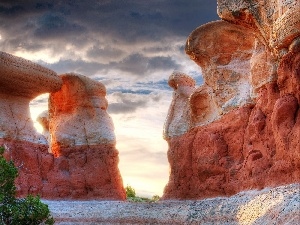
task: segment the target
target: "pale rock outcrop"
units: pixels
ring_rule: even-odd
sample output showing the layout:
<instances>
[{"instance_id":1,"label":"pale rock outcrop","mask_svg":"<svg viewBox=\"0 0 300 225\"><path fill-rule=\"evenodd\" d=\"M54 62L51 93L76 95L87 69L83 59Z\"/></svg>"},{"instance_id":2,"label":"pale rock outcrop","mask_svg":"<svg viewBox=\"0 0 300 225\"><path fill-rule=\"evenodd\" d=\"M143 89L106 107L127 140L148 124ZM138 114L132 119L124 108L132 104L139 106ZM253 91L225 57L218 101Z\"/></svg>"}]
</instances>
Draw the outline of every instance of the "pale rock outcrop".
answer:
<instances>
[{"instance_id":1,"label":"pale rock outcrop","mask_svg":"<svg viewBox=\"0 0 300 225\"><path fill-rule=\"evenodd\" d=\"M195 83L194 79L183 73L179 72L173 72L169 78L168 85L173 88L174 92L173 93L173 98L164 127L164 138L168 138L181 135L187 132L191 127L191 114L189 104L189 98L195 89Z\"/></svg>"},{"instance_id":2,"label":"pale rock outcrop","mask_svg":"<svg viewBox=\"0 0 300 225\"><path fill-rule=\"evenodd\" d=\"M188 106L191 110L191 121L192 127L195 127L208 124L219 118L221 114L221 110L217 105L215 101L215 97L213 89L207 85L203 85L199 87L191 94L189 101L189 106Z\"/></svg>"},{"instance_id":3,"label":"pale rock outcrop","mask_svg":"<svg viewBox=\"0 0 300 225\"><path fill-rule=\"evenodd\" d=\"M264 45L260 42L258 38L256 38L255 41L255 45L250 62L250 68L251 68L249 80L252 88L251 98L255 98L257 97L259 93L259 89L265 85L271 82L276 82L277 77L277 73L276 69L277 66L276 59L273 54L268 47Z\"/></svg>"},{"instance_id":4,"label":"pale rock outcrop","mask_svg":"<svg viewBox=\"0 0 300 225\"><path fill-rule=\"evenodd\" d=\"M194 124L194 128L179 136L173 136L167 140L169 145L168 158L170 165L170 178L164 192L163 199L198 199L217 196L228 196L242 191L256 188L273 187L280 185L300 182L300 49L300 25L299 16L300 6L299 1L250 1L236 0L230 1L218 0L218 10L220 17L226 21L213 22L202 26L193 31L187 41L186 52L202 69L205 84L192 93L189 100L192 120Z\"/></svg>"},{"instance_id":5,"label":"pale rock outcrop","mask_svg":"<svg viewBox=\"0 0 300 225\"><path fill-rule=\"evenodd\" d=\"M50 92L59 90L62 84L62 81L55 72L32 62L19 57L14 56L4 52L0 52L0 109L0 145L6 147L5 155L7 159L12 159L19 169L19 175L16 181L17 193L20 196L30 193L35 194L41 193L43 183L40 168L41 164L39 160L42 155L47 155L48 143L45 137L37 132L34 127L30 116L29 105L30 101L42 93Z\"/></svg>"},{"instance_id":6,"label":"pale rock outcrop","mask_svg":"<svg viewBox=\"0 0 300 225\"><path fill-rule=\"evenodd\" d=\"M49 126L49 114L48 110L46 110L41 113L40 113L36 119L42 127L43 129L42 133L44 137L48 140L48 143L50 143Z\"/></svg>"},{"instance_id":7,"label":"pale rock outcrop","mask_svg":"<svg viewBox=\"0 0 300 225\"><path fill-rule=\"evenodd\" d=\"M173 98L165 125L165 132L172 129L169 135L163 135L166 139L170 137L179 136L185 133L192 128L198 126L207 124L219 118L223 114L225 114L235 108L248 104L252 104L252 90L250 81L252 52L253 52L255 41L252 30L246 30L241 26L231 24L225 21L215 21L199 27L191 33L186 42L186 53L202 68L202 72L205 84L195 89L194 84L185 95L179 93L183 92L176 87L170 86L174 89ZM193 80L188 75L184 75L185 80ZM169 79L169 84L174 79L172 74Z\"/></svg>"},{"instance_id":8,"label":"pale rock outcrop","mask_svg":"<svg viewBox=\"0 0 300 225\"><path fill-rule=\"evenodd\" d=\"M47 142L44 137L36 132L30 115L29 106L30 101L39 95L45 93L59 90L62 84L61 80L54 71L48 69L32 62L19 57L14 56L4 52L0 52L0 109L0 138L5 139L10 139L22 141L26 141L34 143L47 144Z\"/></svg>"}]
</instances>

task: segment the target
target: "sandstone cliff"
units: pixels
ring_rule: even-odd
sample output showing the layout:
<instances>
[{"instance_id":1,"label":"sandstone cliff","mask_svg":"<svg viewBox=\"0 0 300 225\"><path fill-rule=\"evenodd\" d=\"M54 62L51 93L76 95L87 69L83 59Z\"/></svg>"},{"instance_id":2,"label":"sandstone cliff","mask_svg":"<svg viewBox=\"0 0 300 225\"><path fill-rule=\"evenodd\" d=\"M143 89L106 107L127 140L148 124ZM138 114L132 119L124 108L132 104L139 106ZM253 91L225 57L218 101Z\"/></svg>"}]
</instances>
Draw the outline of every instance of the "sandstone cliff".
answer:
<instances>
[{"instance_id":1,"label":"sandstone cliff","mask_svg":"<svg viewBox=\"0 0 300 225\"><path fill-rule=\"evenodd\" d=\"M199 27L191 33L186 44L186 52L202 69L204 81L204 85L196 88L190 95L185 97L185 103L188 107L189 114L185 117L189 128L179 134L175 129L167 129L173 121L168 115L165 126L167 131L164 135L169 144L168 157L171 169L169 181L164 192L164 199L198 199L216 196L229 196L244 190L268 187L274 187L279 185L300 182L300 60L300 25L299 16L300 6L298 1L266 1L265 5L261 5L261 1L228 1L218 0L218 12L223 21L215 21ZM172 102L169 116L179 111Z\"/></svg>"}]
</instances>

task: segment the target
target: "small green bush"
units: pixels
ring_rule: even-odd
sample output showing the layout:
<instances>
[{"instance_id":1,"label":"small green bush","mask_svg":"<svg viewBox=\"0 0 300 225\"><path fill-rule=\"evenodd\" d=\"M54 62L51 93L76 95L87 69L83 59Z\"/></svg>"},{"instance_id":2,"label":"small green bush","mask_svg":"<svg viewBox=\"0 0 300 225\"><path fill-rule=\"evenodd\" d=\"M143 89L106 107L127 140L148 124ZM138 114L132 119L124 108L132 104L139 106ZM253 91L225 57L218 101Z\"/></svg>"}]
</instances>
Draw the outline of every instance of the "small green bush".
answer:
<instances>
[{"instance_id":1,"label":"small green bush","mask_svg":"<svg viewBox=\"0 0 300 225\"><path fill-rule=\"evenodd\" d=\"M54 224L54 220L51 216L47 205L41 202L39 196L34 197L30 195L25 198L18 199L15 197L16 189L14 181L18 175L17 169L12 161L7 162L3 155L5 149L2 147L0 147L0 225L36 225L41 224L52 225Z\"/></svg>"},{"instance_id":2,"label":"small green bush","mask_svg":"<svg viewBox=\"0 0 300 225\"><path fill-rule=\"evenodd\" d=\"M136 197L136 194L135 189L128 185L125 187L126 193L126 198L132 198Z\"/></svg>"},{"instance_id":3,"label":"small green bush","mask_svg":"<svg viewBox=\"0 0 300 225\"><path fill-rule=\"evenodd\" d=\"M156 195L152 196L152 197L151 201L154 202L156 202L160 200L160 196Z\"/></svg>"},{"instance_id":4,"label":"small green bush","mask_svg":"<svg viewBox=\"0 0 300 225\"><path fill-rule=\"evenodd\" d=\"M133 202L146 202L151 203L156 202L161 198L157 195L154 195L151 199L143 197L136 196L136 194L135 189L128 185L125 187L126 193L126 197L128 201Z\"/></svg>"}]
</instances>

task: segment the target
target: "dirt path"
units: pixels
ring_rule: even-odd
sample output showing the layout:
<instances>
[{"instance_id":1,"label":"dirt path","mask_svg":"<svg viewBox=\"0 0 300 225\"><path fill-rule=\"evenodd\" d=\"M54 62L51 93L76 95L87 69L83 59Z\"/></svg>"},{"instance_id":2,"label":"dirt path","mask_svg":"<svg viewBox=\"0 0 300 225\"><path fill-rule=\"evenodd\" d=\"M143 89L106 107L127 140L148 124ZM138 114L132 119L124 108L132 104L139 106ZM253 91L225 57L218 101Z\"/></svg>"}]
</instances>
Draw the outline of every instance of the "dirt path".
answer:
<instances>
[{"instance_id":1,"label":"dirt path","mask_svg":"<svg viewBox=\"0 0 300 225\"><path fill-rule=\"evenodd\" d=\"M285 224L299 224L300 218L300 184L292 184L271 189L269 188L258 191L251 191L243 192L229 198L221 197L195 201L163 201L155 203L137 203L113 201L54 201L42 200L49 205L50 210L56 221L56 224L65 225L72 224L76 225L83 224L162 224L190 224L221 225L268 224L274 224L278 225Z\"/></svg>"}]
</instances>

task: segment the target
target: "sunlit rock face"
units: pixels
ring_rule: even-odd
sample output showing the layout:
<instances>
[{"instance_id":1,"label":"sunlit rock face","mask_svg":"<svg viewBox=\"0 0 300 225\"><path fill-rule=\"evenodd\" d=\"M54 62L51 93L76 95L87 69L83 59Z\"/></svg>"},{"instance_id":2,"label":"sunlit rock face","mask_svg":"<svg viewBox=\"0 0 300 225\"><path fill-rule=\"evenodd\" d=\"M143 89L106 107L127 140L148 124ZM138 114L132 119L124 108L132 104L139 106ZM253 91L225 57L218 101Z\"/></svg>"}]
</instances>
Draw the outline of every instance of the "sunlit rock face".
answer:
<instances>
[{"instance_id":1,"label":"sunlit rock face","mask_svg":"<svg viewBox=\"0 0 300 225\"><path fill-rule=\"evenodd\" d=\"M27 141L34 143L47 144L46 140L42 135L38 134L33 126L33 123L31 119L29 108L29 102L40 94L59 90L62 84L61 80L54 71L50 70L32 62L9 54L4 52L0 52L0 109L0 138Z\"/></svg>"},{"instance_id":2,"label":"sunlit rock face","mask_svg":"<svg viewBox=\"0 0 300 225\"><path fill-rule=\"evenodd\" d=\"M61 76L63 83L62 88L57 92L51 93L49 101L49 131L51 135L51 149L55 156L62 155L61 149L76 146L87 146L101 144L115 144L114 126L112 120L106 111L108 104L106 98L105 99L106 91L105 86L101 83L93 80L81 75L73 74L65 74Z\"/></svg>"},{"instance_id":3,"label":"sunlit rock face","mask_svg":"<svg viewBox=\"0 0 300 225\"><path fill-rule=\"evenodd\" d=\"M183 134L166 139L169 143L168 158L171 167L169 181L164 192L164 199L199 199L208 197L232 195L244 190L258 189L292 183L300 182L300 49L299 15L300 9L299 1L234 1L218 0L218 12L221 18L227 21L217 21L201 26L192 32L187 41L186 52L203 70L204 85L197 87L188 99L192 126Z\"/></svg>"}]
</instances>

